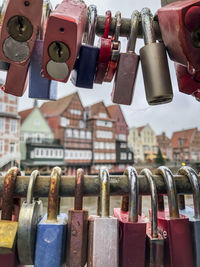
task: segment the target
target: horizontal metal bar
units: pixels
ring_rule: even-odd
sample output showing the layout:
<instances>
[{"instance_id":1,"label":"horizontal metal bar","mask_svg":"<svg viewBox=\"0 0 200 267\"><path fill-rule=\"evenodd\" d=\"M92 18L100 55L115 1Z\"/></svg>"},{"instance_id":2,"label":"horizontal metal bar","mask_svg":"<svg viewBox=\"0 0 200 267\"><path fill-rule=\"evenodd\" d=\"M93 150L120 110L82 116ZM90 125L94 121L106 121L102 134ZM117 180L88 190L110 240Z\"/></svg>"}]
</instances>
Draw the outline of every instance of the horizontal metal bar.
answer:
<instances>
[{"instance_id":1,"label":"horizontal metal bar","mask_svg":"<svg viewBox=\"0 0 200 267\"><path fill-rule=\"evenodd\" d=\"M110 178L111 179L110 184L110 194L114 196L119 195L127 195L129 191L128 179L127 176L117 176L111 175ZM84 175L84 196L98 196L100 192L100 187L99 180L98 176L88 176ZM60 197L70 197L74 196L75 180L75 176L62 176L61 180L60 189ZM35 186L34 195L36 197L48 197L49 186L50 176L38 176ZM175 175L174 177L178 194L192 194L192 188L190 182L186 176L179 175ZM15 189L15 197L26 197L27 189L28 188L29 176L19 176L17 179ZM139 175L139 190L140 194L145 195L150 195L150 191L149 186L147 180L145 176ZM158 190L158 194L166 194L166 188L162 177L158 175L153 175ZM0 176L0 196L2 196L4 180L4 176Z\"/></svg>"},{"instance_id":2,"label":"horizontal metal bar","mask_svg":"<svg viewBox=\"0 0 200 267\"><path fill-rule=\"evenodd\" d=\"M120 36L123 37L129 37L130 35L131 23L131 19L127 18L122 18L121 21ZM105 26L106 17L104 16L98 16L96 28L96 34L99 36L103 35ZM162 39L159 24L155 16L155 20L153 22L153 27L155 31L155 33L156 39L161 41ZM110 31L109 33L110 35L114 35L116 22L116 18L114 16L111 21ZM143 38L142 28L141 19L139 23L138 34L138 38ZM86 30L87 32L87 28L86 26Z\"/></svg>"}]
</instances>

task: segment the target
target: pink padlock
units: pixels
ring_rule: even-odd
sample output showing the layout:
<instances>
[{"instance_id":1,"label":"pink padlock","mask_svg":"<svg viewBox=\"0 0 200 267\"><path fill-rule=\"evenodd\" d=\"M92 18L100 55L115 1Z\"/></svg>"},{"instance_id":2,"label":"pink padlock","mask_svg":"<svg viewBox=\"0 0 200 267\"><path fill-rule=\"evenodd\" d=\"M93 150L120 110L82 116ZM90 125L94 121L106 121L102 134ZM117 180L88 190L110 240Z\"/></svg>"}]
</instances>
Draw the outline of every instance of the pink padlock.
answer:
<instances>
[{"instance_id":1,"label":"pink padlock","mask_svg":"<svg viewBox=\"0 0 200 267\"><path fill-rule=\"evenodd\" d=\"M29 60L28 63L26 65L22 65L10 64L9 71L8 69L5 85L3 85L1 89L6 93L11 94L17 96L22 96L24 93L27 87L29 78L28 80L29 74L28 76L29 64Z\"/></svg>"},{"instance_id":2,"label":"pink padlock","mask_svg":"<svg viewBox=\"0 0 200 267\"><path fill-rule=\"evenodd\" d=\"M31 55L41 22L43 0L9 0L8 1L4 1L1 14L0 25L1 30L0 33L0 59L4 61L9 63L22 64L26 65Z\"/></svg>"},{"instance_id":3,"label":"pink padlock","mask_svg":"<svg viewBox=\"0 0 200 267\"><path fill-rule=\"evenodd\" d=\"M64 0L50 15L48 20L47 25L45 36L43 58L43 67L44 77L49 79L58 81L63 82L67 82L71 71L73 67L80 48L83 35L85 28L87 17L87 7L84 2L80 1L68 0Z\"/></svg>"}]
</instances>

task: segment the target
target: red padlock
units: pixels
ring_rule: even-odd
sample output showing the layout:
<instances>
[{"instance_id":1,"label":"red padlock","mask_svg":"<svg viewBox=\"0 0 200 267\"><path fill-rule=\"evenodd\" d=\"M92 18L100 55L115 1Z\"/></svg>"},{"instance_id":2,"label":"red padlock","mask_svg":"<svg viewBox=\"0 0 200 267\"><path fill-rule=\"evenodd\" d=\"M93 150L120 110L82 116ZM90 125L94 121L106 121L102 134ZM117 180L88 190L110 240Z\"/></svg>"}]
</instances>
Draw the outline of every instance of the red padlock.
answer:
<instances>
[{"instance_id":1,"label":"red padlock","mask_svg":"<svg viewBox=\"0 0 200 267\"><path fill-rule=\"evenodd\" d=\"M22 64L26 64L30 58L38 32L41 22L42 10L43 1L41 0L29 1L31 0L8 0L7 2L5 1L2 8L0 24L1 29L0 34L0 56L1 60L9 63Z\"/></svg>"},{"instance_id":2,"label":"red padlock","mask_svg":"<svg viewBox=\"0 0 200 267\"><path fill-rule=\"evenodd\" d=\"M106 20L104 34L99 40L100 50L98 61L96 74L94 82L100 84L102 84L106 73L111 56L112 48L112 37L108 37L110 28L111 20L112 19L110 10L106 11Z\"/></svg>"},{"instance_id":3,"label":"red padlock","mask_svg":"<svg viewBox=\"0 0 200 267\"><path fill-rule=\"evenodd\" d=\"M175 63L175 67L179 91L185 94L192 95L197 98L200 98L200 71L199 71L194 74L193 75L188 72L187 67L184 66L177 63Z\"/></svg>"},{"instance_id":4,"label":"red padlock","mask_svg":"<svg viewBox=\"0 0 200 267\"><path fill-rule=\"evenodd\" d=\"M194 0L188 1L180 1L172 3L163 7L158 10L158 14L159 24L162 36L164 43L167 48L170 58L174 61L188 67L188 70L194 72L200 70L200 55L199 51L200 45L199 37L200 31L200 1Z\"/></svg>"},{"instance_id":5,"label":"red padlock","mask_svg":"<svg viewBox=\"0 0 200 267\"><path fill-rule=\"evenodd\" d=\"M158 224L159 230L161 234L165 239L165 255L164 259L165 261L164 266L177 267L179 266L184 267L194 267L193 263L192 244L190 228L189 219L182 215L179 215L178 203L175 183L172 172L166 167L159 167L155 173L162 176L166 185L168 197L169 208L158 212Z\"/></svg>"},{"instance_id":6,"label":"red padlock","mask_svg":"<svg viewBox=\"0 0 200 267\"><path fill-rule=\"evenodd\" d=\"M129 210L127 213L126 208L127 202L127 198L124 198L124 204L123 202L121 208L114 208L114 217L118 218L119 222L120 230L119 253L120 267L144 267L145 263L145 249L146 227L146 220L142 217L138 215L138 193L139 193L137 173L134 167L128 167L124 174L128 176L130 187L129 206Z\"/></svg>"},{"instance_id":7,"label":"red padlock","mask_svg":"<svg viewBox=\"0 0 200 267\"><path fill-rule=\"evenodd\" d=\"M58 81L63 82L67 82L71 71L73 67L80 48L83 35L85 28L87 17L87 7L84 2L80 1L68 0L64 0L50 15L48 20L47 25L45 36L43 55L43 67L44 77L49 79Z\"/></svg>"},{"instance_id":8,"label":"red padlock","mask_svg":"<svg viewBox=\"0 0 200 267\"><path fill-rule=\"evenodd\" d=\"M29 68L29 61L24 65L22 65L10 64L9 70L8 70L5 84L1 88L5 93L17 96L22 96L24 93L27 87L29 78L28 72Z\"/></svg>"},{"instance_id":9,"label":"red padlock","mask_svg":"<svg viewBox=\"0 0 200 267\"><path fill-rule=\"evenodd\" d=\"M118 10L115 15L116 19L116 23L115 34L113 38L112 39L112 50L110 60L108 64L108 67L105 74L104 78L104 82L111 82L114 76L117 69L120 52L120 47L121 45L119 39L121 24L121 14Z\"/></svg>"},{"instance_id":10,"label":"red padlock","mask_svg":"<svg viewBox=\"0 0 200 267\"><path fill-rule=\"evenodd\" d=\"M17 231L18 226L18 222L15 220L19 217L18 216L19 209L17 209L13 217L13 197L15 185L15 183L17 176L21 174L20 173L19 169L15 167L12 167L7 173L5 177L3 193L2 200L2 211L0 223L0 267L16 267L17 265L16 242L15 242Z\"/></svg>"}]
</instances>

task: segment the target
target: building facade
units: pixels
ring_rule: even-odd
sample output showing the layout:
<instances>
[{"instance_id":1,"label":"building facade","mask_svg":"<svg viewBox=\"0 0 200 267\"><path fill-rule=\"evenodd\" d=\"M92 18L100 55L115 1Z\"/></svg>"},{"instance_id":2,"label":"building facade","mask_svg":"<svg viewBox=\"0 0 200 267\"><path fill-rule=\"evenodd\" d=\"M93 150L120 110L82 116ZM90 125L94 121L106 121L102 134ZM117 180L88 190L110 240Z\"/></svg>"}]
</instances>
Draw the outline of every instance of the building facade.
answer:
<instances>
[{"instance_id":1,"label":"building facade","mask_svg":"<svg viewBox=\"0 0 200 267\"><path fill-rule=\"evenodd\" d=\"M18 105L17 97L7 94L0 90L0 170L2 171L6 171L10 167L14 165L19 165L20 161L20 146L19 142L20 138L20 118L17 111Z\"/></svg>"},{"instance_id":2,"label":"building facade","mask_svg":"<svg viewBox=\"0 0 200 267\"><path fill-rule=\"evenodd\" d=\"M190 129L174 132L171 139L172 147L172 156L174 161L187 162L199 162L200 160L200 130L199 132L197 128L194 128Z\"/></svg>"},{"instance_id":3,"label":"building facade","mask_svg":"<svg viewBox=\"0 0 200 267\"><path fill-rule=\"evenodd\" d=\"M156 136L154 131L150 126L148 123L147 125L140 127L134 127L130 129L129 130L128 142L129 146L133 149L134 155L134 159L136 163L143 162L153 162L157 154L158 150L158 145L156 140Z\"/></svg>"},{"instance_id":4,"label":"building facade","mask_svg":"<svg viewBox=\"0 0 200 267\"><path fill-rule=\"evenodd\" d=\"M172 156L171 143L171 139L166 136L165 132L164 132L160 135L156 136L156 138L158 146L160 149L164 158L170 160L172 160Z\"/></svg>"}]
</instances>

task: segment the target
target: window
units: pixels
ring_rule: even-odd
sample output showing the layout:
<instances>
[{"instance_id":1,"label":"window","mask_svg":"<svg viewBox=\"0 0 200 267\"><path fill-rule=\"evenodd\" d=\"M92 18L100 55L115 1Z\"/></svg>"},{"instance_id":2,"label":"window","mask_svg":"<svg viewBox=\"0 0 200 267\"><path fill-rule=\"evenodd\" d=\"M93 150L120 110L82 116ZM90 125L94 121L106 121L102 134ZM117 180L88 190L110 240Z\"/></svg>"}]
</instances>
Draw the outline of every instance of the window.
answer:
<instances>
[{"instance_id":1,"label":"window","mask_svg":"<svg viewBox=\"0 0 200 267\"><path fill-rule=\"evenodd\" d=\"M15 151L15 143L10 143L10 147L9 151L10 149L10 153L14 153Z\"/></svg>"},{"instance_id":2,"label":"window","mask_svg":"<svg viewBox=\"0 0 200 267\"><path fill-rule=\"evenodd\" d=\"M128 160L132 160L132 154L130 153L128 153Z\"/></svg>"},{"instance_id":3,"label":"window","mask_svg":"<svg viewBox=\"0 0 200 267\"><path fill-rule=\"evenodd\" d=\"M3 154L4 152L4 140L0 140L0 154Z\"/></svg>"},{"instance_id":4,"label":"window","mask_svg":"<svg viewBox=\"0 0 200 267\"><path fill-rule=\"evenodd\" d=\"M73 130L73 137L75 138L79 138L79 131L77 130Z\"/></svg>"},{"instance_id":5,"label":"window","mask_svg":"<svg viewBox=\"0 0 200 267\"><path fill-rule=\"evenodd\" d=\"M66 129L66 137L72 137L72 129Z\"/></svg>"},{"instance_id":6,"label":"window","mask_svg":"<svg viewBox=\"0 0 200 267\"><path fill-rule=\"evenodd\" d=\"M84 121L80 120L79 122L79 126L80 128L84 128L85 124L84 125Z\"/></svg>"},{"instance_id":7,"label":"window","mask_svg":"<svg viewBox=\"0 0 200 267\"><path fill-rule=\"evenodd\" d=\"M90 131L87 131L87 137L86 135L87 139L91 139L92 137L92 135Z\"/></svg>"},{"instance_id":8,"label":"window","mask_svg":"<svg viewBox=\"0 0 200 267\"><path fill-rule=\"evenodd\" d=\"M106 121L97 120L96 123L97 126L106 127L110 127L111 129L112 125L112 122Z\"/></svg>"},{"instance_id":9,"label":"window","mask_svg":"<svg viewBox=\"0 0 200 267\"><path fill-rule=\"evenodd\" d=\"M96 136L97 138L112 139L112 132L108 131L96 131Z\"/></svg>"},{"instance_id":10,"label":"window","mask_svg":"<svg viewBox=\"0 0 200 267\"><path fill-rule=\"evenodd\" d=\"M119 140L126 141L126 135L124 134L119 134L118 136Z\"/></svg>"},{"instance_id":11,"label":"window","mask_svg":"<svg viewBox=\"0 0 200 267\"><path fill-rule=\"evenodd\" d=\"M12 133L16 133L17 131L17 120L15 120L11 119L10 122L10 132Z\"/></svg>"},{"instance_id":12,"label":"window","mask_svg":"<svg viewBox=\"0 0 200 267\"><path fill-rule=\"evenodd\" d=\"M5 130L5 119L4 118L0 118L0 132L4 132Z\"/></svg>"},{"instance_id":13,"label":"window","mask_svg":"<svg viewBox=\"0 0 200 267\"><path fill-rule=\"evenodd\" d=\"M40 121L36 119L33 124L35 125L33 126L40 126Z\"/></svg>"},{"instance_id":14,"label":"window","mask_svg":"<svg viewBox=\"0 0 200 267\"><path fill-rule=\"evenodd\" d=\"M87 150L65 150L65 159L68 160L83 160L81 159L87 160L91 160L92 158L92 152Z\"/></svg>"},{"instance_id":15,"label":"window","mask_svg":"<svg viewBox=\"0 0 200 267\"><path fill-rule=\"evenodd\" d=\"M14 95L8 94L8 97L9 101L15 101L16 99L16 97Z\"/></svg>"},{"instance_id":16,"label":"window","mask_svg":"<svg viewBox=\"0 0 200 267\"><path fill-rule=\"evenodd\" d=\"M84 139L85 137L85 131L81 130L80 133L80 138Z\"/></svg>"},{"instance_id":17,"label":"window","mask_svg":"<svg viewBox=\"0 0 200 267\"><path fill-rule=\"evenodd\" d=\"M120 148L126 148L126 143L121 143L120 146Z\"/></svg>"},{"instance_id":18,"label":"window","mask_svg":"<svg viewBox=\"0 0 200 267\"><path fill-rule=\"evenodd\" d=\"M70 122L67 118L63 117L61 117L60 120L60 126L65 127L70 124Z\"/></svg>"},{"instance_id":19,"label":"window","mask_svg":"<svg viewBox=\"0 0 200 267\"><path fill-rule=\"evenodd\" d=\"M5 104L4 103L0 103L0 112L5 112Z\"/></svg>"},{"instance_id":20,"label":"window","mask_svg":"<svg viewBox=\"0 0 200 267\"><path fill-rule=\"evenodd\" d=\"M81 115L81 111L76 109L71 109L70 112L72 114L81 116L79 115Z\"/></svg>"},{"instance_id":21,"label":"window","mask_svg":"<svg viewBox=\"0 0 200 267\"><path fill-rule=\"evenodd\" d=\"M120 160L126 160L127 158L127 154L122 152L121 154L120 152Z\"/></svg>"},{"instance_id":22,"label":"window","mask_svg":"<svg viewBox=\"0 0 200 267\"><path fill-rule=\"evenodd\" d=\"M106 118L107 118L107 114L105 113L101 113L100 111L99 116L99 117Z\"/></svg>"}]
</instances>

